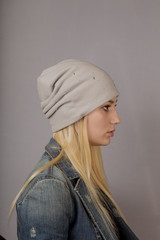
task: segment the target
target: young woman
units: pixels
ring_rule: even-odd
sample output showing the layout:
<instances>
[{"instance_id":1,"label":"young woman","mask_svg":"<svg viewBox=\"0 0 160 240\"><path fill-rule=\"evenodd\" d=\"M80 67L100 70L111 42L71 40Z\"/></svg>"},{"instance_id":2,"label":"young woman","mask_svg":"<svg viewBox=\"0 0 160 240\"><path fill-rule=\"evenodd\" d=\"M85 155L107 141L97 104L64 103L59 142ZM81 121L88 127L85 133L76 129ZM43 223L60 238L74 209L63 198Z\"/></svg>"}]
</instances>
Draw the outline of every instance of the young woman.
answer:
<instances>
[{"instance_id":1,"label":"young woman","mask_svg":"<svg viewBox=\"0 0 160 240\"><path fill-rule=\"evenodd\" d=\"M134 240L138 239L126 223L120 210L111 195L108 187L103 164L100 146L108 145L114 134L116 125L120 123L120 119L116 109L116 104L119 93L116 88L113 81L108 74L98 67L90 63L71 59L61 62L50 68L44 70L38 80L38 90L41 101L41 106L45 115L49 119L52 128L53 136L46 147L43 156L29 176L25 184L15 200L17 211L17 232L19 240L97 240L116 240L121 239Z\"/></svg>"}]
</instances>

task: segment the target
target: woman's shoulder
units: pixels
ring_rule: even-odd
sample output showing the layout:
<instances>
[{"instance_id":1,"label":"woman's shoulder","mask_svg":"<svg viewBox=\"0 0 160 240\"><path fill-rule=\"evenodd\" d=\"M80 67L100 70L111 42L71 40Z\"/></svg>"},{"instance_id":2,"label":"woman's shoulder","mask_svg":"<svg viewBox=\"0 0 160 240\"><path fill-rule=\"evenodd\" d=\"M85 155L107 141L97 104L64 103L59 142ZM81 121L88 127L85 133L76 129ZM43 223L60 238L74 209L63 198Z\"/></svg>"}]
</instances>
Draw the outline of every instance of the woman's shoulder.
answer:
<instances>
[{"instance_id":1,"label":"woman's shoulder","mask_svg":"<svg viewBox=\"0 0 160 240\"><path fill-rule=\"evenodd\" d=\"M31 172L28 176L26 180L26 183L33 175L33 179L29 182L27 186L22 193L19 198L17 202L17 204L21 203L26 199L32 194L37 194L38 191L42 191L45 192L48 188L48 192L50 195L52 190L53 194L55 190L56 192L56 194L62 192L62 189L66 191L69 191L68 180L63 171L59 168L57 164L54 164L49 167L48 167L41 172L37 174L36 173L39 169L47 164L51 159L48 153L46 152L45 151L40 160L35 166ZM54 186L54 188L52 187L51 189L51 186ZM35 178L34 176L35 173Z\"/></svg>"},{"instance_id":2,"label":"woman's shoulder","mask_svg":"<svg viewBox=\"0 0 160 240\"><path fill-rule=\"evenodd\" d=\"M20 234L24 235L28 237L28 232L32 229L31 226L35 226L38 230L37 231L39 235L42 232L48 234L55 234L62 231L61 224L65 227L65 224L69 225L69 221L74 218L74 203L69 185L62 171L55 165L53 165L42 172L35 176L22 193L17 201L16 205L17 215L18 229L20 229ZM54 226L55 230L52 230Z\"/></svg>"}]
</instances>

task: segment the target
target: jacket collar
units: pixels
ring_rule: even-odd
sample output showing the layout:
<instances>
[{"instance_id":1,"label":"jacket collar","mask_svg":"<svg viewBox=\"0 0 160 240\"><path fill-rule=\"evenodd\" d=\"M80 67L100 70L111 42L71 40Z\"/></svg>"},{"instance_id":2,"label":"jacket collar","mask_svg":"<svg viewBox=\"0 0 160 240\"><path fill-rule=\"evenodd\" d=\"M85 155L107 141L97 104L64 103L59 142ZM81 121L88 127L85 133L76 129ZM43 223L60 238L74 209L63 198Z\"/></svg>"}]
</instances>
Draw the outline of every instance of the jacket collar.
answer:
<instances>
[{"instance_id":1,"label":"jacket collar","mask_svg":"<svg viewBox=\"0 0 160 240\"><path fill-rule=\"evenodd\" d=\"M85 184L83 180L81 178L78 172L76 171L68 158L67 159L62 157L58 162L56 165L62 170L71 181L73 185L74 189L76 193L80 199L87 213L88 213L92 220L99 230L104 240L110 240L112 239L109 233L109 230L113 235L115 240L117 237L112 228L109 222L108 223L109 229L107 230L103 220L99 213L95 207L92 200L91 199ZM61 147L55 140L52 137L49 143L45 148L48 153L51 157L52 158L54 158L58 156L62 148Z\"/></svg>"},{"instance_id":2,"label":"jacket collar","mask_svg":"<svg viewBox=\"0 0 160 240\"><path fill-rule=\"evenodd\" d=\"M73 179L80 178L80 175L79 174L75 169L68 158L64 157L62 157L58 162L56 165L58 165L58 166L62 171L66 173L67 177L71 180ZM52 158L56 158L60 153L62 149L62 148L55 139L51 138L48 144L45 148L45 149L51 157Z\"/></svg>"}]
</instances>

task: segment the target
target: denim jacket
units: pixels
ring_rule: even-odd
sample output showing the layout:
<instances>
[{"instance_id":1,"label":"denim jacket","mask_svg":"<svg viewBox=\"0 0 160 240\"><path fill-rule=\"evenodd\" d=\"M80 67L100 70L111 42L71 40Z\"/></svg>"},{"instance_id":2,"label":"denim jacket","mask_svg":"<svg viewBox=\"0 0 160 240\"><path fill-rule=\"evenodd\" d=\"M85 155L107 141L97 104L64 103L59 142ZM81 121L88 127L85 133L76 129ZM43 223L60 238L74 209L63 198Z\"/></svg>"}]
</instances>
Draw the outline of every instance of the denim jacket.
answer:
<instances>
[{"instance_id":1,"label":"denim jacket","mask_svg":"<svg viewBox=\"0 0 160 240\"><path fill-rule=\"evenodd\" d=\"M28 185L19 198L16 205L17 213L17 234L19 240L96 240L109 240L113 239L116 240L120 239L127 240L138 240L138 239L118 213L116 209L110 201L106 198L111 209L114 220L119 232L118 237L108 221L108 229L99 213L92 202L86 187L80 176L73 167L69 159L62 157L57 163L36 176ZM52 137L49 143L46 147L44 154L30 175L36 170L57 156L62 148L58 144Z\"/></svg>"}]
</instances>

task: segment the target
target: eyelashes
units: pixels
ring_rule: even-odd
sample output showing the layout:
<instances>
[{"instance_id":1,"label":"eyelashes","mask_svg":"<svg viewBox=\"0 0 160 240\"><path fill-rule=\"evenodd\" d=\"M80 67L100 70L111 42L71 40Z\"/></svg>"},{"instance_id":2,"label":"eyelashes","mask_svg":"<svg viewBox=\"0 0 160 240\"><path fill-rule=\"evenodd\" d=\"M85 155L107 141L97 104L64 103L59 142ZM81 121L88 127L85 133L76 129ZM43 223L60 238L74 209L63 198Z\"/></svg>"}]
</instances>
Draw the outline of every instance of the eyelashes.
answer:
<instances>
[{"instance_id":1,"label":"eyelashes","mask_svg":"<svg viewBox=\"0 0 160 240\"><path fill-rule=\"evenodd\" d=\"M110 110L108 109L113 105L107 105L102 108L106 111ZM116 103L114 107L118 106L117 105Z\"/></svg>"},{"instance_id":2,"label":"eyelashes","mask_svg":"<svg viewBox=\"0 0 160 240\"><path fill-rule=\"evenodd\" d=\"M112 105L107 105L102 108L106 111L108 111L111 106Z\"/></svg>"}]
</instances>

